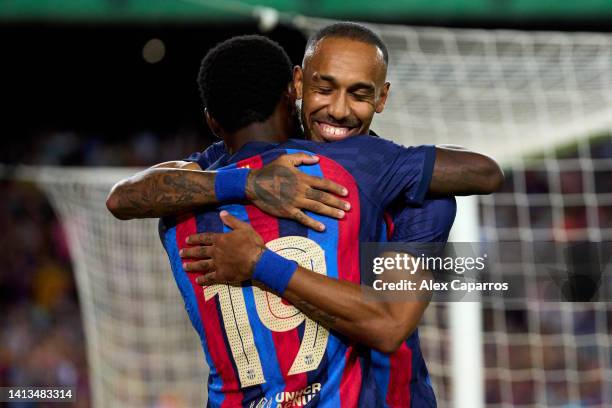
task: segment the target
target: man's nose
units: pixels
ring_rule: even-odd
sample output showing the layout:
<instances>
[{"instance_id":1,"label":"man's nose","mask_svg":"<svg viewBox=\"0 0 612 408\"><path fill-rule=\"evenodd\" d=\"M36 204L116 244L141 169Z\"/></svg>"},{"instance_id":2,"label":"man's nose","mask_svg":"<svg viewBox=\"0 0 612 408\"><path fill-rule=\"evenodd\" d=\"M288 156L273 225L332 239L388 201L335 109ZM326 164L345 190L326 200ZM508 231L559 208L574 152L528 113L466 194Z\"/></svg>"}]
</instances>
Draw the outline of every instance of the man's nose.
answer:
<instances>
[{"instance_id":1,"label":"man's nose","mask_svg":"<svg viewBox=\"0 0 612 408\"><path fill-rule=\"evenodd\" d=\"M333 99L330 104L328 108L328 112L331 117L335 120L340 122L347 118L350 114L350 109L348 104L347 95L345 92L338 92Z\"/></svg>"}]
</instances>

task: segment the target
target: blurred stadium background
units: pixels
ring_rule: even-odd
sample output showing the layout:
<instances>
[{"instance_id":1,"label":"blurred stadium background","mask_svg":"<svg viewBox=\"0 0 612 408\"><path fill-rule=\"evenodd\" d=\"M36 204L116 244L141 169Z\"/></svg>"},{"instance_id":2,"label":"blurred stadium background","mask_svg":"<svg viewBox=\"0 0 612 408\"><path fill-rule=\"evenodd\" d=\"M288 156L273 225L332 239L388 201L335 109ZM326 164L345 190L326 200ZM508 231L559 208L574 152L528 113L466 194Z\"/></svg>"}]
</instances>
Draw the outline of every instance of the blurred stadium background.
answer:
<instances>
[{"instance_id":1,"label":"blurred stadium background","mask_svg":"<svg viewBox=\"0 0 612 408\"><path fill-rule=\"evenodd\" d=\"M117 223L103 210L108 187L130 168L183 157L212 143L213 137L203 122L195 81L200 59L211 45L237 34L264 33L283 45L295 64L300 62L307 34L330 21L315 18L369 21L391 49L391 96L385 114L375 120L373 128L386 137L406 144L453 143L494 155L503 165L508 179L502 192L478 201L476 238L494 242L519 241L523 262L501 264L503 272L516 275L529 287L534 241L609 241L612 236L612 34L612 2L603 0L564 2L545 0L336 1L330 0L209 1L205 0L0 0L0 87L5 106L0 127L4 139L0 163L31 167L3 167L1 208L0 331L0 385L69 385L77 388L77 406L192 407L204 400L205 377L199 345L187 322L152 222ZM612 407L612 306L608 303L543 303L534 295L519 304L487 304L480 308L485 407ZM422 343L441 407L451 406L453 377L448 305L434 304L429 308L421 329Z\"/></svg>"}]
</instances>

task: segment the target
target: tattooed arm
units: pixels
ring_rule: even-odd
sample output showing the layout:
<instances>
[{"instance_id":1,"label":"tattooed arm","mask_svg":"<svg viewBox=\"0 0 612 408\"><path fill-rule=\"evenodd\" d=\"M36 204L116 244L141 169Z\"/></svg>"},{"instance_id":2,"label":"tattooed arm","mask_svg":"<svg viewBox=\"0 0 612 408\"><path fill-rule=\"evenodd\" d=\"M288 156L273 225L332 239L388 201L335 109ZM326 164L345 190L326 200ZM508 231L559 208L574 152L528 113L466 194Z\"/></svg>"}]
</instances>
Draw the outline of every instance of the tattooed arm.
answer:
<instances>
[{"instance_id":1,"label":"tattooed arm","mask_svg":"<svg viewBox=\"0 0 612 408\"><path fill-rule=\"evenodd\" d=\"M154 218L183 213L205 205L219 204L215 194L214 172L202 171L197 163L178 161L162 163L119 182L112 189L107 199L107 208L116 217L123 220L137 218ZM348 209L348 204L333 195L345 195L345 188L327 180L306 175L294 168L300 164L311 164L313 156L298 154L282 156L261 169L253 170L249 176L246 190L247 198L260 209L274 216L292 219L314 229L321 230L323 226L305 214L304 210L337 218L345 216L342 211ZM436 148L436 158L429 192L442 195L447 194L467 195L472 194L488 194L497 190L503 182L503 173L494 160L481 154L449 146Z\"/></svg>"},{"instance_id":2,"label":"tattooed arm","mask_svg":"<svg viewBox=\"0 0 612 408\"><path fill-rule=\"evenodd\" d=\"M155 218L183 213L203 206L220 204L215 193L215 180L216 172L202 171L196 163L184 162L170 162L160 164L119 182L112 189L107 199L107 207L112 214L122 220L136 218ZM346 190L341 186L331 181L307 175L295 168L302 164L313 164L318 161L318 157L300 153L282 156L260 169L251 170L247 180L246 191L247 199L264 211L274 216L293 219L313 229L322 230L323 225L305 214L303 210L308 210L320 214L336 218L344 218L344 210L349 210L348 203L333 195L346 195Z\"/></svg>"},{"instance_id":3,"label":"tattooed arm","mask_svg":"<svg viewBox=\"0 0 612 408\"><path fill-rule=\"evenodd\" d=\"M214 193L214 181L215 173L202 171L197 163L176 161L159 164L126 179L122 180L113 186L106 201L106 206L115 217L122 220L137 218L156 218L188 211L198 207L210 204L217 204Z\"/></svg>"},{"instance_id":4,"label":"tattooed arm","mask_svg":"<svg viewBox=\"0 0 612 408\"><path fill-rule=\"evenodd\" d=\"M436 158L429 192L434 194L443 195L451 194L456 195L489 194L498 190L504 182L504 176L503 172L495 160L485 155L467 150L461 147L452 145L438 145L436 149Z\"/></svg>"}]
</instances>

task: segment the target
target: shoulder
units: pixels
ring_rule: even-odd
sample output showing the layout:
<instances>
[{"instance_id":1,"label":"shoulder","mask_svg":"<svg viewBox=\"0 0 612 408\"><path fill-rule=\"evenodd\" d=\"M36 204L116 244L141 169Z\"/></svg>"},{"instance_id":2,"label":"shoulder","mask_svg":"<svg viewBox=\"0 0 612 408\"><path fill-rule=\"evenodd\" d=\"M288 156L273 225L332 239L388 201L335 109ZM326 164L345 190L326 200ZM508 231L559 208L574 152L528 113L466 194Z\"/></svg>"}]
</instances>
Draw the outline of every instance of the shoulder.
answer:
<instances>
[{"instance_id":1,"label":"shoulder","mask_svg":"<svg viewBox=\"0 0 612 408\"><path fill-rule=\"evenodd\" d=\"M421 167L423 163L435 160L435 146L429 145L405 146L390 140L368 135L361 135L350 137L340 141L329 143L325 143L324 151L331 155L337 155L341 157L351 154L363 164L370 164L396 166L403 166Z\"/></svg>"},{"instance_id":2,"label":"shoulder","mask_svg":"<svg viewBox=\"0 0 612 408\"><path fill-rule=\"evenodd\" d=\"M197 163L201 169L205 169L209 167L218 160L222 157L227 154L224 143L222 142L216 142L211 145L202 152L195 152L188 156L184 161Z\"/></svg>"},{"instance_id":3,"label":"shoulder","mask_svg":"<svg viewBox=\"0 0 612 408\"><path fill-rule=\"evenodd\" d=\"M397 144L392 141L381 138L376 136L366 135L359 135L350 137L341 140L324 144L327 148L344 147L350 146L351 147L367 147L390 148L399 148L403 147Z\"/></svg>"},{"instance_id":4,"label":"shoulder","mask_svg":"<svg viewBox=\"0 0 612 408\"><path fill-rule=\"evenodd\" d=\"M203 153L205 155L212 161L214 161L218 159L218 158L226 153L225 144L221 141L220 141L210 145Z\"/></svg>"},{"instance_id":5,"label":"shoulder","mask_svg":"<svg viewBox=\"0 0 612 408\"><path fill-rule=\"evenodd\" d=\"M151 167L151 169L166 168L182 169L189 170L202 170L197 160L191 161L187 159L185 160L169 161L167 162L159 163Z\"/></svg>"},{"instance_id":6,"label":"shoulder","mask_svg":"<svg viewBox=\"0 0 612 408\"><path fill-rule=\"evenodd\" d=\"M304 150L308 151L315 152L319 151L325 148L326 143L320 143L309 140L299 139L294 139L292 138L278 146L279 149L294 150Z\"/></svg>"}]
</instances>

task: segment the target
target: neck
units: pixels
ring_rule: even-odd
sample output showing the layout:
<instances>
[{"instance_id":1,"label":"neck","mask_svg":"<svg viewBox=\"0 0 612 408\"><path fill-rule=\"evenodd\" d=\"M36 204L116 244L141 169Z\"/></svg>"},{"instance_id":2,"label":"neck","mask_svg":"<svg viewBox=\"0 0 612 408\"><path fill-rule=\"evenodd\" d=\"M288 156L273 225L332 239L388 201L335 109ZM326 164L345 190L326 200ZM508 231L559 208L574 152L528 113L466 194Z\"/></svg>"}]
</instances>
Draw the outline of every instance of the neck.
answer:
<instances>
[{"instance_id":1,"label":"neck","mask_svg":"<svg viewBox=\"0 0 612 408\"><path fill-rule=\"evenodd\" d=\"M264 123L255 123L241 129L224 140L226 148L230 154L233 154L242 148L246 144L250 142L257 141L275 143L283 142L287 140L287 135L281 135L281 131L267 127Z\"/></svg>"},{"instance_id":2,"label":"neck","mask_svg":"<svg viewBox=\"0 0 612 408\"><path fill-rule=\"evenodd\" d=\"M293 113L290 108L291 104L287 103L286 97L281 97L271 116L262 122L255 122L248 125L231 134L220 134L224 141L227 151L231 154L233 154L242 148L246 143L256 141L275 143L280 143L284 142L291 136L293 123L291 119Z\"/></svg>"},{"instance_id":3,"label":"neck","mask_svg":"<svg viewBox=\"0 0 612 408\"><path fill-rule=\"evenodd\" d=\"M247 142L259 141L273 143L280 143L284 142L288 139L287 130L282 121L274 115L264 122L253 123L240 129L227 137L223 138L226 148L230 154L233 154L242 148Z\"/></svg>"}]
</instances>

